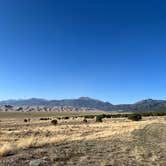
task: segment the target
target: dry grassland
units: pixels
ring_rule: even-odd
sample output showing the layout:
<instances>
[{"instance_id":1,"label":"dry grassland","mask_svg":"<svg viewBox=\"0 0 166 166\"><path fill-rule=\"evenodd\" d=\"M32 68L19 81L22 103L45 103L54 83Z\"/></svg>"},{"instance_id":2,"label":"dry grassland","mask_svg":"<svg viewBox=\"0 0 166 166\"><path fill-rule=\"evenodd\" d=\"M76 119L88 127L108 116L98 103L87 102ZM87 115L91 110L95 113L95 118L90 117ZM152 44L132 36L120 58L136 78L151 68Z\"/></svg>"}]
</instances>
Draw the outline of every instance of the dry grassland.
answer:
<instances>
[{"instance_id":1,"label":"dry grassland","mask_svg":"<svg viewBox=\"0 0 166 166\"><path fill-rule=\"evenodd\" d=\"M141 121L135 122L122 118L112 119L106 119L101 123L95 123L94 119L88 121L88 123L83 123L81 118L71 118L68 120L58 120L58 124L54 126L50 122L50 120L46 121L42 121L38 117L32 118L30 122L25 123L23 118L2 118L0 124L0 165L4 166L9 165L15 166L28 165L33 160L40 159L40 165L113 165L166 165L166 136L165 132L166 126L166 122L165 117L161 117L145 118ZM157 147L159 151L155 151Z\"/></svg>"}]
</instances>

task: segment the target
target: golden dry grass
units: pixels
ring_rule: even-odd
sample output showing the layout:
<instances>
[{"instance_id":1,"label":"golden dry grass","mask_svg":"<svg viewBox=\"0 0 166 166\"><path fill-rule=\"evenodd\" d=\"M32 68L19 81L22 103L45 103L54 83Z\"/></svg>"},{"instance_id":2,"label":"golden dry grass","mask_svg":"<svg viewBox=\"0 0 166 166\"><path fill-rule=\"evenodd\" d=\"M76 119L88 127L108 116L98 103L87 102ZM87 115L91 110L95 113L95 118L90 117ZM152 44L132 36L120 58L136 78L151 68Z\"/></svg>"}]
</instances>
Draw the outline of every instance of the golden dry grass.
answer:
<instances>
[{"instance_id":1,"label":"golden dry grass","mask_svg":"<svg viewBox=\"0 0 166 166\"><path fill-rule=\"evenodd\" d=\"M10 144L6 143L5 144L4 143L0 149L0 156L3 157L14 151L14 147Z\"/></svg>"},{"instance_id":2,"label":"golden dry grass","mask_svg":"<svg viewBox=\"0 0 166 166\"><path fill-rule=\"evenodd\" d=\"M149 124L156 123L161 123L166 124L165 118L154 118L150 120L149 119L145 119L139 122L134 122L124 119L115 119L117 120L110 119L106 120L102 123L97 123L93 122L93 121L87 124L83 124L81 118L76 120L60 121L58 125L54 126L49 122L42 122L37 119L33 119L30 123L26 124L21 120L19 119L4 120L4 122L1 122L0 135L0 157L6 156L11 153L17 153L21 149L26 149L34 147L41 147L48 144L57 144L62 142L77 141L86 140L84 141L95 140L108 140L114 137L122 137L129 136L132 131L136 129L141 129ZM74 125L73 122L77 122Z\"/></svg>"}]
</instances>

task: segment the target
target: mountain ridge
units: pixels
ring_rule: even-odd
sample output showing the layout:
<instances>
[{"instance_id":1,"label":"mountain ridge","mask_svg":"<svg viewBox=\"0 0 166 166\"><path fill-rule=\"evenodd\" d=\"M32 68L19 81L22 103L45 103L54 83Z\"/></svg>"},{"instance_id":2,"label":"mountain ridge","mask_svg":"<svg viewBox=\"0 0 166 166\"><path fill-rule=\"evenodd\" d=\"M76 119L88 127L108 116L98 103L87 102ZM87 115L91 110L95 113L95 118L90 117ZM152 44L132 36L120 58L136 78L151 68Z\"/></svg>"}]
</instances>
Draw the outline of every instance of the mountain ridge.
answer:
<instances>
[{"instance_id":1,"label":"mountain ridge","mask_svg":"<svg viewBox=\"0 0 166 166\"><path fill-rule=\"evenodd\" d=\"M109 111L118 111L122 112L124 111L133 112L137 112L156 111L166 111L166 100L160 100L148 99L142 100L132 104L121 104L115 105L109 102L102 101L97 99L95 99L88 97L83 97L85 96L74 99L67 99L55 100L57 99L50 100L39 98L35 98L11 100L4 100L0 101L0 105L3 106L3 105L20 106L68 106L82 108L82 107L100 109L100 110Z\"/></svg>"}]
</instances>

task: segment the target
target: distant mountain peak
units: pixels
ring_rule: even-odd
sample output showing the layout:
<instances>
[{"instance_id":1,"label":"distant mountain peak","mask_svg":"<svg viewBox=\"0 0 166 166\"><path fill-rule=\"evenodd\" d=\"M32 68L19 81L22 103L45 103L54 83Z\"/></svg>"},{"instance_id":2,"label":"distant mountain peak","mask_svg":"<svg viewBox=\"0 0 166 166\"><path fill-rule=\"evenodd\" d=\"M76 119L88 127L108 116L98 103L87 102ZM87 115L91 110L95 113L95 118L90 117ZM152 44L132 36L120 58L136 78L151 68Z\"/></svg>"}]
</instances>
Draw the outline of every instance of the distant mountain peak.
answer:
<instances>
[{"instance_id":1,"label":"distant mountain peak","mask_svg":"<svg viewBox=\"0 0 166 166\"><path fill-rule=\"evenodd\" d=\"M78 99L83 100L97 100L89 97L87 97L81 96L83 97L79 97Z\"/></svg>"},{"instance_id":2,"label":"distant mountain peak","mask_svg":"<svg viewBox=\"0 0 166 166\"><path fill-rule=\"evenodd\" d=\"M135 103L133 104L140 104L151 103L162 102L164 100L155 100L150 98L148 99L142 100Z\"/></svg>"},{"instance_id":3,"label":"distant mountain peak","mask_svg":"<svg viewBox=\"0 0 166 166\"><path fill-rule=\"evenodd\" d=\"M148 99L141 100L133 104L140 104L149 102L153 102L154 100L150 98Z\"/></svg>"}]
</instances>

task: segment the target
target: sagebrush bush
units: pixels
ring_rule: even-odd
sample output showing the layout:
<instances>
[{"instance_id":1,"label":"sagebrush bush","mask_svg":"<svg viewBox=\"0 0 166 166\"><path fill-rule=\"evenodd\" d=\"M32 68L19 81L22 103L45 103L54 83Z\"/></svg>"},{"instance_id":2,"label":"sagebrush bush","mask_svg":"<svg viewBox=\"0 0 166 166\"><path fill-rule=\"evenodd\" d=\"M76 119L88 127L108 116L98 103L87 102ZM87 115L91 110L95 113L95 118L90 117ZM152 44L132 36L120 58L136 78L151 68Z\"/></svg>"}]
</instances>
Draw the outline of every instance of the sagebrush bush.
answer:
<instances>
[{"instance_id":1,"label":"sagebrush bush","mask_svg":"<svg viewBox=\"0 0 166 166\"><path fill-rule=\"evenodd\" d=\"M39 119L41 120L50 120L50 118L44 117L42 118Z\"/></svg>"},{"instance_id":2,"label":"sagebrush bush","mask_svg":"<svg viewBox=\"0 0 166 166\"><path fill-rule=\"evenodd\" d=\"M84 118L88 119L92 119L96 116L94 115L85 115Z\"/></svg>"},{"instance_id":3,"label":"sagebrush bush","mask_svg":"<svg viewBox=\"0 0 166 166\"><path fill-rule=\"evenodd\" d=\"M144 112L140 114L143 116L165 116L166 115L166 111L158 111L156 112Z\"/></svg>"},{"instance_id":4,"label":"sagebrush bush","mask_svg":"<svg viewBox=\"0 0 166 166\"><path fill-rule=\"evenodd\" d=\"M99 115L97 115L96 118L96 122L102 122L103 116Z\"/></svg>"},{"instance_id":5,"label":"sagebrush bush","mask_svg":"<svg viewBox=\"0 0 166 166\"><path fill-rule=\"evenodd\" d=\"M105 117L106 118L111 118L111 115L110 114L106 114Z\"/></svg>"},{"instance_id":6,"label":"sagebrush bush","mask_svg":"<svg viewBox=\"0 0 166 166\"><path fill-rule=\"evenodd\" d=\"M87 123L88 122L86 118L84 118L83 121L85 123Z\"/></svg>"},{"instance_id":7,"label":"sagebrush bush","mask_svg":"<svg viewBox=\"0 0 166 166\"><path fill-rule=\"evenodd\" d=\"M28 122L28 120L26 119L24 119L24 122Z\"/></svg>"},{"instance_id":8,"label":"sagebrush bush","mask_svg":"<svg viewBox=\"0 0 166 166\"><path fill-rule=\"evenodd\" d=\"M67 117L63 117L61 118L66 120L70 118L66 116Z\"/></svg>"},{"instance_id":9,"label":"sagebrush bush","mask_svg":"<svg viewBox=\"0 0 166 166\"><path fill-rule=\"evenodd\" d=\"M128 120L129 119L133 121L140 121L142 118L141 114L129 114L128 116Z\"/></svg>"},{"instance_id":10,"label":"sagebrush bush","mask_svg":"<svg viewBox=\"0 0 166 166\"><path fill-rule=\"evenodd\" d=\"M50 122L54 125L57 125L58 123L59 122L55 119Z\"/></svg>"}]
</instances>

